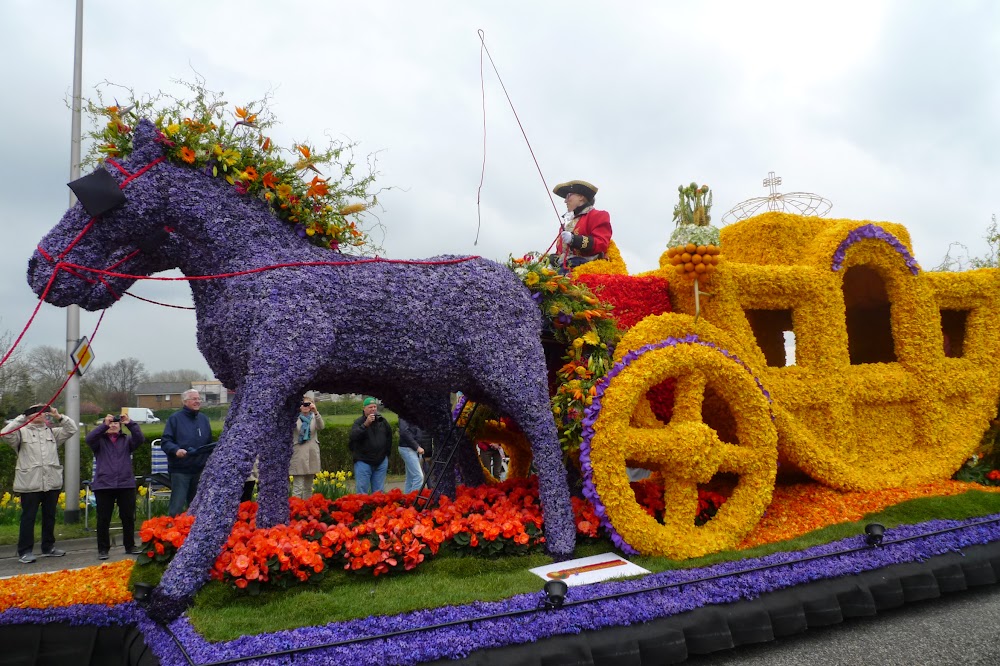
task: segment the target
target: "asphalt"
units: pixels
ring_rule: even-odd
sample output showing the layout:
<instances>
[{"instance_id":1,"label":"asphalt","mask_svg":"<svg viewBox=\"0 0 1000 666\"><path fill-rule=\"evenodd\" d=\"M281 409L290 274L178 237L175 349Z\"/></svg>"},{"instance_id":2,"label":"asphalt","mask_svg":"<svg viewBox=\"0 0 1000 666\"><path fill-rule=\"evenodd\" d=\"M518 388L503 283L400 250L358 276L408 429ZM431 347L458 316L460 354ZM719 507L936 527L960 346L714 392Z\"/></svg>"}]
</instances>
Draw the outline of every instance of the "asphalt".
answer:
<instances>
[{"instance_id":1,"label":"asphalt","mask_svg":"<svg viewBox=\"0 0 1000 666\"><path fill-rule=\"evenodd\" d=\"M122 543L122 535L120 530L111 534L112 547L109 553L109 559L102 561L97 559L98 554L96 536L85 538L57 541L56 548L67 551L64 557L44 557L40 555L40 549L37 540L34 550L37 560L30 564L21 564L18 560L17 545L0 545L0 579L27 574L50 572L89 567L104 563L114 562L129 558L134 560L135 556L126 555ZM137 534L135 542L137 546L140 542Z\"/></svg>"}]
</instances>

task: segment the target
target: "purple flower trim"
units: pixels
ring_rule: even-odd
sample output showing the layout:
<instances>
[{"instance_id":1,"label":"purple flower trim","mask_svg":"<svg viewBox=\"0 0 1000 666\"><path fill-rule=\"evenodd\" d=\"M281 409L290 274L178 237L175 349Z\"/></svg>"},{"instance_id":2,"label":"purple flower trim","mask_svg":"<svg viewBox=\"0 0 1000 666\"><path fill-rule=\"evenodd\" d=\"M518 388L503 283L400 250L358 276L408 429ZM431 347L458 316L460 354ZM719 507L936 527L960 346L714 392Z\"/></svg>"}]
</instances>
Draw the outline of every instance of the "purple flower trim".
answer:
<instances>
[{"instance_id":1,"label":"purple flower trim","mask_svg":"<svg viewBox=\"0 0 1000 666\"><path fill-rule=\"evenodd\" d=\"M593 472L590 455L594 426L599 414L604 393L613 378L646 352L682 344L696 344L716 350L745 369L751 376L770 406L772 402L770 394L746 363L734 354L711 342L703 340L695 334L690 334L681 338L670 337L656 343L652 343L627 353L623 357L605 376L596 386L597 392L591 405L586 409L582 423L582 439L580 449L580 460L584 475L583 495L592 503L602 524L613 543L626 554L633 555L639 553L614 528L593 482ZM772 411L770 416L773 423L775 418Z\"/></svg>"},{"instance_id":2,"label":"purple flower trim","mask_svg":"<svg viewBox=\"0 0 1000 666\"><path fill-rule=\"evenodd\" d=\"M914 275L918 275L920 270L919 265L903 244L891 233L874 224L866 224L849 232L847 236L838 246L833 256L831 271L838 271L842 268L847 249L854 244L865 239L880 240L886 242L902 256L909 271Z\"/></svg>"},{"instance_id":3,"label":"purple flower trim","mask_svg":"<svg viewBox=\"0 0 1000 666\"><path fill-rule=\"evenodd\" d=\"M864 546L864 537L856 536L801 551L783 552L749 560L722 563L699 569L669 571L635 580L613 582L570 588L566 606L559 610L477 622L474 627L464 624L412 634L296 654L294 664L330 664L353 666L384 664L412 664L439 659L464 657L477 650L536 641L554 636L639 623L696 609L705 605L730 603L813 581L870 571L896 564L922 560L971 546L1000 540L1000 522L985 523L979 518L962 521L938 520L888 529L883 546L865 548L856 552L802 562L794 561ZM395 616L376 616L326 625L245 637L222 643L210 643L201 637L184 617L169 626L196 663L253 656L286 649L342 641L454 621L473 622L476 617L535 608L539 600L538 594L522 594L501 602L479 602L463 606L422 610ZM187 666L185 661L168 633L144 617L139 620L147 642L164 666ZM289 656L245 662L257 666L289 663ZM590 599L637 591L641 594L581 604ZM964 525L955 531L921 537L928 532ZM779 565L771 569L749 573L740 572L766 565ZM665 585L677 585L656 591L649 588ZM699 580L711 576L723 576L712 580Z\"/></svg>"},{"instance_id":4,"label":"purple flower trim","mask_svg":"<svg viewBox=\"0 0 1000 666\"><path fill-rule=\"evenodd\" d=\"M137 624L143 614L134 601L110 606L97 604L81 604L69 606L40 609L34 608L13 608L0 613L0 625L35 624L65 623L75 626L86 625L104 627Z\"/></svg>"}]
</instances>

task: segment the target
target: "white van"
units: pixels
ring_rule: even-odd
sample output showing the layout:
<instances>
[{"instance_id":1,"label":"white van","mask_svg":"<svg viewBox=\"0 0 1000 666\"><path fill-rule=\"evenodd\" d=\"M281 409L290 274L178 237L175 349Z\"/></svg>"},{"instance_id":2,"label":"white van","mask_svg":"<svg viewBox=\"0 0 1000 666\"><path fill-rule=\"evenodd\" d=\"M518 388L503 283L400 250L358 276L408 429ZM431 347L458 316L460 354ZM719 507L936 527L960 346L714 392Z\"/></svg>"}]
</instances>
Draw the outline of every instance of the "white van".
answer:
<instances>
[{"instance_id":1,"label":"white van","mask_svg":"<svg viewBox=\"0 0 1000 666\"><path fill-rule=\"evenodd\" d=\"M156 417L153 411L149 408L135 407L130 407L126 408L123 408L122 412L127 414L131 420L137 423L159 423L160 419Z\"/></svg>"}]
</instances>

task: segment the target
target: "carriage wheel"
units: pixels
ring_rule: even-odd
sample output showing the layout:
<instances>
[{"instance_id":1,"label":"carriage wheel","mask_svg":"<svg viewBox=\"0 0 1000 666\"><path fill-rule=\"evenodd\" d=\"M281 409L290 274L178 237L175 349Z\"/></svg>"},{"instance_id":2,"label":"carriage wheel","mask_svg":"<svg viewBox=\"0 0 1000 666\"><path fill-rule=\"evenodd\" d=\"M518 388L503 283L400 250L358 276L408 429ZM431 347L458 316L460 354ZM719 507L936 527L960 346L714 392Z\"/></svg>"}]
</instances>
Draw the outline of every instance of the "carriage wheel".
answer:
<instances>
[{"instance_id":1,"label":"carriage wheel","mask_svg":"<svg viewBox=\"0 0 1000 666\"><path fill-rule=\"evenodd\" d=\"M500 444L509 458L506 479L529 478L533 456L530 445L524 435L518 431L501 430L485 425L476 435L475 440ZM481 462L488 484L494 484L499 483L499 479L495 479Z\"/></svg>"},{"instance_id":2,"label":"carriage wheel","mask_svg":"<svg viewBox=\"0 0 1000 666\"><path fill-rule=\"evenodd\" d=\"M745 365L716 347L693 336L679 340L671 338L628 354L610 374L609 382L604 387L593 428L585 474L604 507L606 525L612 527L629 545L642 554L684 559L732 548L756 525L771 499L776 470L777 434L766 395ZM661 524L638 504L627 477L627 466L637 466L660 472L664 481L665 516ZM698 510L698 485L709 482L718 472L737 477L735 488L715 516L702 526L694 525ZM676 381L673 414L668 424L635 416L648 390L671 377ZM714 429L703 423L702 410L707 389L726 402L735 416L735 435L724 441Z\"/></svg>"}]
</instances>

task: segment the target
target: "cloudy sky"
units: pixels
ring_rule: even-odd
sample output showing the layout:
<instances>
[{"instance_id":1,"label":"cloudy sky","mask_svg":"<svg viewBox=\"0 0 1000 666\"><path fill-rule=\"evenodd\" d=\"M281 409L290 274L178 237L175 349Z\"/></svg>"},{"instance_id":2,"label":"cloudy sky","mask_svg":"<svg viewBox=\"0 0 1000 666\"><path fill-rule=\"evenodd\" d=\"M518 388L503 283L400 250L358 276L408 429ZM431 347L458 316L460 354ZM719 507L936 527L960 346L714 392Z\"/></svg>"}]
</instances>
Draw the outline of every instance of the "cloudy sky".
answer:
<instances>
[{"instance_id":1,"label":"cloudy sky","mask_svg":"<svg viewBox=\"0 0 1000 666\"><path fill-rule=\"evenodd\" d=\"M830 217L895 221L909 226L917 258L928 268L939 263L950 241L961 241L976 255L986 252L982 238L992 213L1000 211L1000 76L1000 4L992 2L839 2L835 3L659 2L390 2L85 0L83 55L84 96L105 79L144 93L178 90L174 80L201 76L235 105L271 94L282 129L272 134L281 145L333 136L359 141L361 155L378 151L381 185L394 188L382 197L385 255L414 259L443 253L477 254L498 260L546 248L558 229L548 191L557 182L582 178L599 186L598 206L611 212L616 240L632 273L654 268L669 236L677 185L697 180L713 187L715 220L740 201L768 193L761 180L772 170L784 178L780 190L816 192L834 202ZM56 223L68 204L70 113L65 102L72 89L74 0L4 0L0 13L0 60L7 65L0 114L0 331L20 332L37 301L24 280L25 264L39 238ZM209 370L196 347L194 314L126 299L110 309L93 344L99 363L137 356L149 371L188 368ZM478 246L476 201L485 148L478 28L482 31L545 176L543 183L488 60L485 73L486 163ZM25 345L65 345L65 312L45 304L25 339ZM186 284L140 282L130 291L160 302L191 304ZM80 333L90 335L98 315L83 312Z\"/></svg>"}]
</instances>

